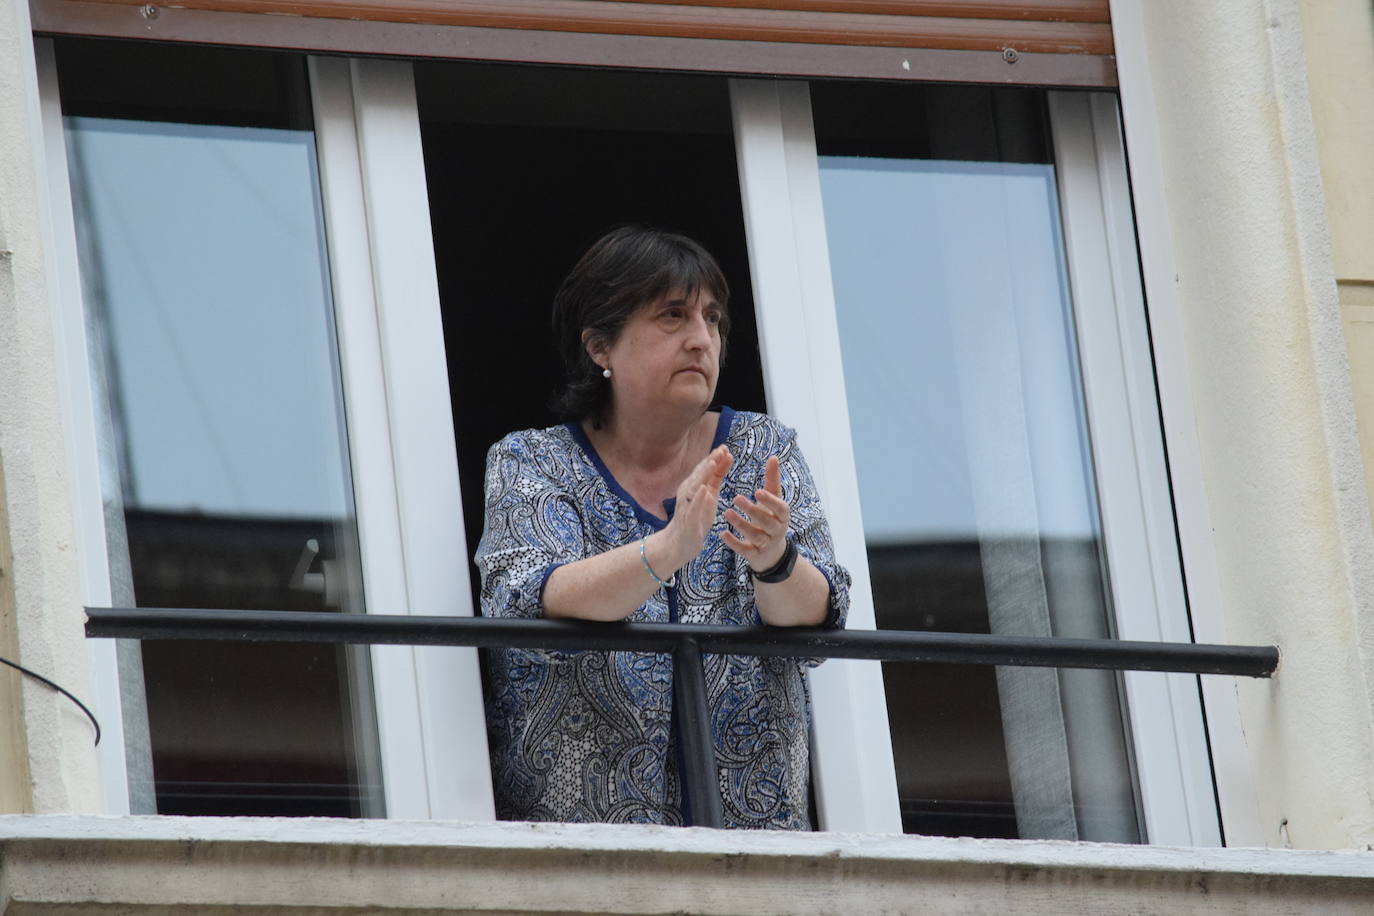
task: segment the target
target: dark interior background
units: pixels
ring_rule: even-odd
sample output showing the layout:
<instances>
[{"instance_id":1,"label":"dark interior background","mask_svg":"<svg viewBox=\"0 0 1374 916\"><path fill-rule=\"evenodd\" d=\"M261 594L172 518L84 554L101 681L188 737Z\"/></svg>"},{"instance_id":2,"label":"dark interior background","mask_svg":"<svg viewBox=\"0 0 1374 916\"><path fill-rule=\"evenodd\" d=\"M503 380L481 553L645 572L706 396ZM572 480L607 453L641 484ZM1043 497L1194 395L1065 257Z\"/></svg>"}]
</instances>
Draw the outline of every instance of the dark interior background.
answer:
<instances>
[{"instance_id":1,"label":"dark interior background","mask_svg":"<svg viewBox=\"0 0 1374 916\"><path fill-rule=\"evenodd\" d=\"M416 77L469 555L475 552L482 529L484 463L489 446L511 430L552 425L560 421L548 405L563 372L551 338L549 317L553 293L582 253L607 230L623 223L641 223L678 231L698 240L719 260L731 287L729 356L715 399L737 409L764 410L765 403L727 87L722 78L455 63L419 63Z\"/></svg>"}]
</instances>

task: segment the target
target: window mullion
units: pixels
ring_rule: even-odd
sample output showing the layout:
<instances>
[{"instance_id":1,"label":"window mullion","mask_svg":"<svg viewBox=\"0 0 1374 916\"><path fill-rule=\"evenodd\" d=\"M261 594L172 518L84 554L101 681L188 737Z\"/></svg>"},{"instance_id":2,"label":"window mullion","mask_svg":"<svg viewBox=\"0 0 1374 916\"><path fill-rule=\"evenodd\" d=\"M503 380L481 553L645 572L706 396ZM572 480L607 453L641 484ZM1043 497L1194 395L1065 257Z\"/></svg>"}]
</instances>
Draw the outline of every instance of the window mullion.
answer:
<instances>
[{"instance_id":1,"label":"window mullion","mask_svg":"<svg viewBox=\"0 0 1374 916\"><path fill-rule=\"evenodd\" d=\"M769 412L798 430L831 524L838 558L853 574L849 628L874 629L874 617L832 289L809 93L806 84L733 80L731 91L740 179ZM820 826L828 830L902 832L880 665L869 662L833 660L812 672L815 737L813 755Z\"/></svg>"}]
</instances>

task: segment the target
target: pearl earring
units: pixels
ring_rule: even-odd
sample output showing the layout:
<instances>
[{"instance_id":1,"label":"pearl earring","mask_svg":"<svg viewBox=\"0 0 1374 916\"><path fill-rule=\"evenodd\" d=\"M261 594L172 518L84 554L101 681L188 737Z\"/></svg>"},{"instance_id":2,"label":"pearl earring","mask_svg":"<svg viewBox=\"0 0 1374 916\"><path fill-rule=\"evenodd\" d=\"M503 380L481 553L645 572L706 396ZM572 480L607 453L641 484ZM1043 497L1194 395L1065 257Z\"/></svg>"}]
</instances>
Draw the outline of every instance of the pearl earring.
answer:
<instances>
[{"instance_id":1,"label":"pearl earring","mask_svg":"<svg viewBox=\"0 0 1374 916\"><path fill-rule=\"evenodd\" d=\"M612 377L612 373L611 368L607 367L603 369L602 374L604 378L609 379Z\"/></svg>"}]
</instances>

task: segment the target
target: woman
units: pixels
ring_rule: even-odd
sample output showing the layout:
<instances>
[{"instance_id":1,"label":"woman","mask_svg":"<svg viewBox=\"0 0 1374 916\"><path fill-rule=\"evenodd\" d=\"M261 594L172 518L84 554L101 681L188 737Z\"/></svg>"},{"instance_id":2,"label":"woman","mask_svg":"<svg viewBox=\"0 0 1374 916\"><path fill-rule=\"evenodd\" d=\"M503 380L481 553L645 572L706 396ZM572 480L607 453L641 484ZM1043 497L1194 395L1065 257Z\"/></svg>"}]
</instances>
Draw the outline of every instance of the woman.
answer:
<instances>
[{"instance_id":1,"label":"woman","mask_svg":"<svg viewBox=\"0 0 1374 916\"><path fill-rule=\"evenodd\" d=\"M555 297L553 325L567 373L560 406L571 421L561 426L512 433L491 448L486 475L486 523L477 556L485 616L749 624L842 626L848 603L849 575L835 563L828 527L793 431L761 414L710 410L728 331L728 286L715 260L693 240L656 230L628 226L605 235L576 265ZM663 653L543 652L510 649L490 653L488 715L499 816L531 820L680 823L684 820L672 719L672 662ZM803 660L710 655L705 660L712 729L726 825L808 829L808 695Z\"/></svg>"}]
</instances>

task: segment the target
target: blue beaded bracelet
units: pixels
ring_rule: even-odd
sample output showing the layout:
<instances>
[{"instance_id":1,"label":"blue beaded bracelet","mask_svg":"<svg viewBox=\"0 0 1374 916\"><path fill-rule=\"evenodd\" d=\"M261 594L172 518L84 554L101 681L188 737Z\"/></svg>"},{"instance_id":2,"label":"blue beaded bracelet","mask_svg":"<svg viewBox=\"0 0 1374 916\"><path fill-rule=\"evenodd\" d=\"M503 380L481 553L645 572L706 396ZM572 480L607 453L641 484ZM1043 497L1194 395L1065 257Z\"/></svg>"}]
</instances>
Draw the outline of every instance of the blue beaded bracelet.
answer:
<instances>
[{"instance_id":1,"label":"blue beaded bracelet","mask_svg":"<svg viewBox=\"0 0 1374 916\"><path fill-rule=\"evenodd\" d=\"M675 574L665 581L657 575L650 565L646 555L646 545L647 535L641 537L640 548L640 557L645 569L648 574L660 587L669 588L675 585L676 578Z\"/></svg>"}]
</instances>

